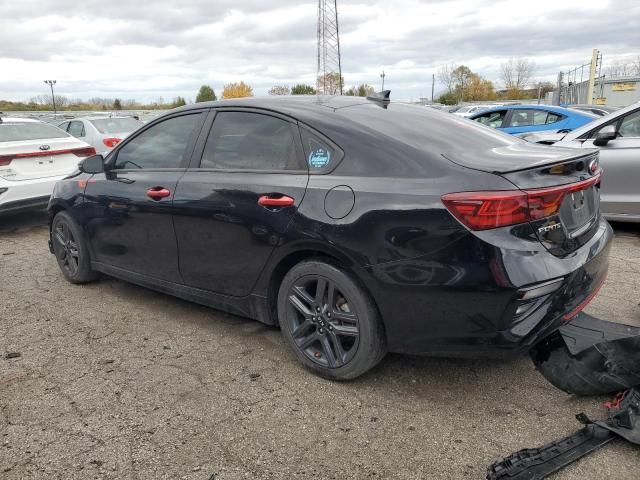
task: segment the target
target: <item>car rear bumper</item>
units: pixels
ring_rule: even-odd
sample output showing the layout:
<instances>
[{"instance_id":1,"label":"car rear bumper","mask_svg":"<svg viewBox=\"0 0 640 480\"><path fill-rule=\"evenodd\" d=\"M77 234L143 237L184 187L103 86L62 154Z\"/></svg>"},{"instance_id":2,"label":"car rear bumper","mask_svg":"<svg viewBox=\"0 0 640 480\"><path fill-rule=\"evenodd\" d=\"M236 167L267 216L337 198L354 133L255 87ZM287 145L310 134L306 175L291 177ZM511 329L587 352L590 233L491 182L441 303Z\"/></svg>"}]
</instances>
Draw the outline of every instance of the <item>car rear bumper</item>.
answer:
<instances>
[{"instance_id":1,"label":"car rear bumper","mask_svg":"<svg viewBox=\"0 0 640 480\"><path fill-rule=\"evenodd\" d=\"M0 209L0 213L7 213L25 209L46 207L52 192L57 181L65 177L63 176L56 176L31 180L15 181L7 181L0 178Z\"/></svg>"},{"instance_id":2,"label":"car rear bumper","mask_svg":"<svg viewBox=\"0 0 640 480\"><path fill-rule=\"evenodd\" d=\"M373 292L384 320L389 351L400 353L463 357L511 357L526 352L541 339L553 332L567 321L563 317L594 295L604 281L608 268L608 254L613 233L607 222L601 218L596 232L586 244L565 258L559 258L540 248L520 251L492 246L477 237L466 245L457 245L452 252L440 252L438 261L426 257L370 267L368 286ZM551 281L558 281L556 290L527 302L519 300L523 290L547 284ZM531 303L525 313L516 313L523 303ZM426 272L424 279L416 278L415 273L408 275L411 271Z\"/></svg>"}]
</instances>

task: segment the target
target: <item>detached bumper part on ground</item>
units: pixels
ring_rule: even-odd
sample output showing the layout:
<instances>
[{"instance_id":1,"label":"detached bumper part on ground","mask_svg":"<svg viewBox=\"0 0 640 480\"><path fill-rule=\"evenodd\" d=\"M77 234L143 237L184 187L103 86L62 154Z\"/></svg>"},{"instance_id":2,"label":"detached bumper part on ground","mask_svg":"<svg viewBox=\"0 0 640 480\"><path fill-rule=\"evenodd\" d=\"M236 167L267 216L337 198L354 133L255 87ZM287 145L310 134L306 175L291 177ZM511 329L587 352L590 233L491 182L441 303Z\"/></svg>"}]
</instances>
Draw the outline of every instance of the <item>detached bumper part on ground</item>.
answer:
<instances>
[{"instance_id":1,"label":"detached bumper part on ground","mask_svg":"<svg viewBox=\"0 0 640 480\"><path fill-rule=\"evenodd\" d=\"M584 428L570 436L536 449L524 449L489 467L486 480L540 480L618 438L622 438L632 443L640 445L640 390L632 389L618 403L617 407L606 421L593 422L584 414L577 415L578 420L585 424Z\"/></svg>"},{"instance_id":2,"label":"detached bumper part on ground","mask_svg":"<svg viewBox=\"0 0 640 480\"><path fill-rule=\"evenodd\" d=\"M591 395L606 394L640 386L640 328L606 321L581 313L570 323L540 343L530 352L536 367L548 381L558 388L568 393L583 395Z\"/></svg>"}]
</instances>

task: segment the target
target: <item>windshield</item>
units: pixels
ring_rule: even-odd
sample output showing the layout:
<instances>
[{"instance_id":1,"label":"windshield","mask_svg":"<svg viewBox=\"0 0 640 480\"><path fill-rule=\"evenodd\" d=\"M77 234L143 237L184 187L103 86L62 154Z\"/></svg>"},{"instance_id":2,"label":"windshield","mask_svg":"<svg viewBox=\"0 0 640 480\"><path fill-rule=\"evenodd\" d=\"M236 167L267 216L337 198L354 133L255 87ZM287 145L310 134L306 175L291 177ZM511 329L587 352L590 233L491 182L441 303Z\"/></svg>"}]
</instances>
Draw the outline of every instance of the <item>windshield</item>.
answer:
<instances>
[{"instance_id":1,"label":"windshield","mask_svg":"<svg viewBox=\"0 0 640 480\"><path fill-rule=\"evenodd\" d=\"M143 125L143 123L133 118L106 118L102 119L89 120L101 134L124 133L130 133Z\"/></svg>"},{"instance_id":2,"label":"windshield","mask_svg":"<svg viewBox=\"0 0 640 480\"><path fill-rule=\"evenodd\" d=\"M45 139L58 138L64 138L70 136L63 131L55 126L43 123L29 122L22 123L18 122L5 122L0 124L0 142L21 141Z\"/></svg>"}]
</instances>

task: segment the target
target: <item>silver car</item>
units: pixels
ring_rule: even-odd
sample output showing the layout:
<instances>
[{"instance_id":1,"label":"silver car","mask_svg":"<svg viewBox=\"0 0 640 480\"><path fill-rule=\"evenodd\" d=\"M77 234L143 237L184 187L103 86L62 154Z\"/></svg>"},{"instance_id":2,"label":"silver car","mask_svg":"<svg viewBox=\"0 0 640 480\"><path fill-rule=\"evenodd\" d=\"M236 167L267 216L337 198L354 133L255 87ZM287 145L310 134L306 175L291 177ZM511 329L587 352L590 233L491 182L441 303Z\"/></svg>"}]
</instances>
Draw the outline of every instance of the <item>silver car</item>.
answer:
<instances>
[{"instance_id":1,"label":"silver car","mask_svg":"<svg viewBox=\"0 0 640 480\"><path fill-rule=\"evenodd\" d=\"M601 190L601 208L604 215L609 220L633 222L640 222L640 102L593 121L567 134L553 145L574 148L600 148L600 163L604 171Z\"/></svg>"},{"instance_id":2,"label":"silver car","mask_svg":"<svg viewBox=\"0 0 640 480\"><path fill-rule=\"evenodd\" d=\"M134 131L141 127L144 123L132 117L126 116L104 116L81 117L66 121L57 125L68 133L88 143L95 148L97 153L105 155L111 151L116 145Z\"/></svg>"}]
</instances>

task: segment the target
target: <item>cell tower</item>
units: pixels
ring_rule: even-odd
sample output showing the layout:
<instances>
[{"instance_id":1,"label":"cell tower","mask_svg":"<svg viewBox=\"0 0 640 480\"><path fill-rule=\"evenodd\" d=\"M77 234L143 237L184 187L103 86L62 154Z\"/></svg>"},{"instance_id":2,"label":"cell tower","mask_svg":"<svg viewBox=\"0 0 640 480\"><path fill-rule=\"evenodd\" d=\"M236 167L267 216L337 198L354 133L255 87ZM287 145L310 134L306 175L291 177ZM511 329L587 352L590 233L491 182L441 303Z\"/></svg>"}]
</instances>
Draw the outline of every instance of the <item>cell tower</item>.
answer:
<instances>
[{"instance_id":1,"label":"cell tower","mask_svg":"<svg viewBox=\"0 0 640 480\"><path fill-rule=\"evenodd\" d=\"M319 0L318 5L318 24L317 41L318 47L317 70L317 83L316 87L318 95L342 95L343 91L343 81L341 69L341 60L338 17L337 6L337 0Z\"/></svg>"}]
</instances>

